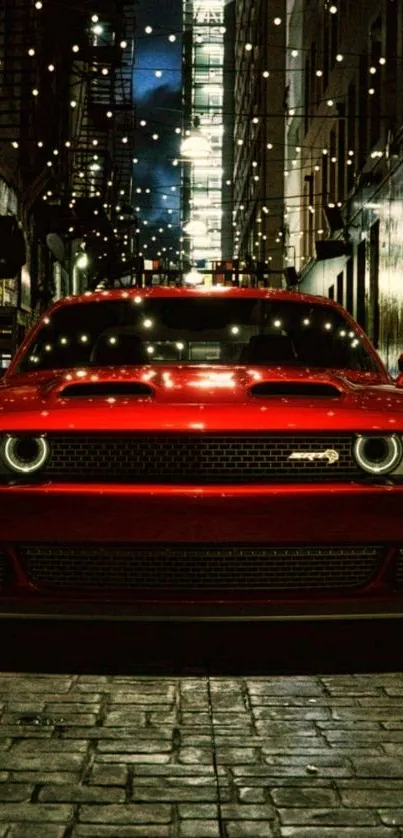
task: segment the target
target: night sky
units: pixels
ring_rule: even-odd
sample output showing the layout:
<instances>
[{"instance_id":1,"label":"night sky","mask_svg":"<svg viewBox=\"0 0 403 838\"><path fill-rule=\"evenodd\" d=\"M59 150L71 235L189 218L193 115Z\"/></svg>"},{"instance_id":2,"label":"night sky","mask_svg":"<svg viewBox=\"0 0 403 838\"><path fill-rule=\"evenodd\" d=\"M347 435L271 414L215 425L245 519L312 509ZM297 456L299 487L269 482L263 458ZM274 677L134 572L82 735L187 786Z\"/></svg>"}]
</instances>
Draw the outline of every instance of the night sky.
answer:
<instances>
[{"instance_id":1,"label":"night sky","mask_svg":"<svg viewBox=\"0 0 403 838\"><path fill-rule=\"evenodd\" d=\"M179 247L180 227L179 223L180 167L171 164L179 155L180 135L174 131L182 126L181 86L182 82L182 44L181 39L182 17L182 0L139 0L136 10L137 28L135 78L136 134L136 145L133 156L139 163L134 163L135 189L142 189L142 193L135 192L135 205L141 209L138 214L140 231L139 242L144 258L158 258L156 253L166 246L167 250L163 255L174 258ZM152 33L147 35L145 28L152 26ZM175 41L170 40L169 36L175 36ZM146 121L146 126L141 125L142 120ZM158 139L153 139L153 135L158 135ZM154 235L157 241L152 241Z\"/></svg>"}]
</instances>

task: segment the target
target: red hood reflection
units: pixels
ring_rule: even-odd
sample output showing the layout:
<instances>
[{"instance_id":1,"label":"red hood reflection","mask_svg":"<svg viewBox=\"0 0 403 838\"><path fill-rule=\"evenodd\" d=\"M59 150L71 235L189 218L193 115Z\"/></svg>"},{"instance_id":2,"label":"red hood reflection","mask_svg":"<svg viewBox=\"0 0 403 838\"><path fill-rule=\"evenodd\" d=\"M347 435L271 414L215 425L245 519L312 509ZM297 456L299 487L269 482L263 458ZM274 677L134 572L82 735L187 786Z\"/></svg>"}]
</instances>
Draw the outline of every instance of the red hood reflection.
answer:
<instances>
[{"instance_id":1,"label":"red hood reflection","mask_svg":"<svg viewBox=\"0 0 403 838\"><path fill-rule=\"evenodd\" d=\"M197 427L203 430L280 430L289 429L389 430L401 428L403 421L403 392L377 374L348 371L315 371L298 368L183 366L113 368L103 368L31 373L7 378L0 388L0 430L99 430L109 428L120 430L184 430Z\"/></svg>"}]
</instances>

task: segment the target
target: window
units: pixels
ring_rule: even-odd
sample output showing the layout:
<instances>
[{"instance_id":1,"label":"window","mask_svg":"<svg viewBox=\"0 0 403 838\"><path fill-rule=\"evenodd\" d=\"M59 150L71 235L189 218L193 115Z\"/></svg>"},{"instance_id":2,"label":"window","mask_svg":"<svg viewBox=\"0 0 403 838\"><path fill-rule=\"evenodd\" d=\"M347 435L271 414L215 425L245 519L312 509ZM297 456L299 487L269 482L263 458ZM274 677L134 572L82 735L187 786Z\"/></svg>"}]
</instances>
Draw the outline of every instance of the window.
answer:
<instances>
[{"instance_id":1,"label":"window","mask_svg":"<svg viewBox=\"0 0 403 838\"><path fill-rule=\"evenodd\" d=\"M254 364L344 368L360 370L377 370L377 364L368 353L365 344L341 313L326 304L286 300L213 298L149 298L139 296L140 302L116 300L66 305L54 311L49 323L42 323L38 333L27 349L20 365L19 372L56 369L128 366L200 364ZM218 372L227 383L222 386L228 386L228 374Z\"/></svg>"},{"instance_id":2,"label":"window","mask_svg":"<svg viewBox=\"0 0 403 838\"><path fill-rule=\"evenodd\" d=\"M346 270L346 302L345 306L349 313L353 314L353 259L349 258L347 263Z\"/></svg>"},{"instance_id":3,"label":"window","mask_svg":"<svg viewBox=\"0 0 403 838\"><path fill-rule=\"evenodd\" d=\"M369 90L371 91L369 97L370 135L370 146L371 148L379 142L381 131L381 67L379 60L382 54L382 39L381 19L379 16L371 28L370 63L370 67L375 69L376 73L370 74Z\"/></svg>"},{"instance_id":4,"label":"window","mask_svg":"<svg viewBox=\"0 0 403 838\"><path fill-rule=\"evenodd\" d=\"M368 61L367 54L362 54L359 59L359 86L358 119L358 133L359 155L359 169L361 170L365 164L368 152L368 130L367 126L368 110Z\"/></svg>"},{"instance_id":5,"label":"window","mask_svg":"<svg viewBox=\"0 0 403 838\"><path fill-rule=\"evenodd\" d=\"M354 175L356 163L355 161L356 145L356 86L354 82L350 82L348 89L348 102L347 106L348 110L347 121L347 157L350 161L350 163L347 167L347 188L349 192L352 189L354 184ZM351 156L349 153L350 151L354 153Z\"/></svg>"},{"instance_id":6,"label":"window","mask_svg":"<svg viewBox=\"0 0 403 838\"><path fill-rule=\"evenodd\" d=\"M329 203L336 204L336 134L333 128L330 133L330 159L329 163L330 169L329 196Z\"/></svg>"},{"instance_id":7,"label":"window","mask_svg":"<svg viewBox=\"0 0 403 838\"><path fill-rule=\"evenodd\" d=\"M366 241L362 240L359 244L357 250L357 313L356 318L360 326L365 330L366 326L365 288L366 262Z\"/></svg>"},{"instance_id":8,"label":"window","mask_svg":"<svg viewBox=\"0 0 403 838\"><path fill-rule=\"evenodd\" d=\"M344 202L345 198L345 181L346 159L345 136L345 119L340 119L338 123L338 141L337 164L337 193L339 201Z\"/></svg>"},{"instance_id":9,"label":"window","mask_svg":"<svg viewBox=\"0 0 403 838\"><path fill-rule=\"evenodd\" d=\"M338 303L342 305L344 304L344 276L343 272L340 272L337 276L337 296L336 298Z\"/></svg>"}]
</instances>

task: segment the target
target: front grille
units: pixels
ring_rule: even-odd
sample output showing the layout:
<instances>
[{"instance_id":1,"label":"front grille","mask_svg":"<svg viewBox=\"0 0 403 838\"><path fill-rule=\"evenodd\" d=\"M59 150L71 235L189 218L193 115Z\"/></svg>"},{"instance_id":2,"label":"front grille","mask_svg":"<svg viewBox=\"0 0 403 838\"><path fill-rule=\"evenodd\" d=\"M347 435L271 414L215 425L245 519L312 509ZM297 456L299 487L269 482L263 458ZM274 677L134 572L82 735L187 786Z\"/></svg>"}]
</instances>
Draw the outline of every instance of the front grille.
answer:
<instances>
[{"instance_id":1,"label":"front grille","mask_svg":"<svg viewBox=\"0 0 403 838\"><path fill-rule=\"evenodd\" d=\"M342 589L363 587L374 577L378 570L384 554L384 547L371 545L349 546L234 546L224 546L184 544L160 545L147 544L140 547L131 545L40 545L28 544L19 549L26 572L32 581L41 587L75 589L130 589L159 588L162 593L164 589L259 589L275 591L289 589Z\"/></svg>"},{"instance_id":2,"label":"front grille","mask_svg":"<svg viewBox=\"0 0 403 838\"><path fill-rule=\"evenodd\" d=\"M51 447L51 460L41 472L41 477L63 481L74 479L87 481L180 483L184 481L212 483L229 482L233 483L282 481L287 482L330 481L362 479L362 472L355 463L352 453L353 437L347 434L234 434L121 434L48 434ZM298 452L321 455L324 459L289 459ZM337 451L338 459L330 462L326 453Z\"/></svg>"}]
</instances>

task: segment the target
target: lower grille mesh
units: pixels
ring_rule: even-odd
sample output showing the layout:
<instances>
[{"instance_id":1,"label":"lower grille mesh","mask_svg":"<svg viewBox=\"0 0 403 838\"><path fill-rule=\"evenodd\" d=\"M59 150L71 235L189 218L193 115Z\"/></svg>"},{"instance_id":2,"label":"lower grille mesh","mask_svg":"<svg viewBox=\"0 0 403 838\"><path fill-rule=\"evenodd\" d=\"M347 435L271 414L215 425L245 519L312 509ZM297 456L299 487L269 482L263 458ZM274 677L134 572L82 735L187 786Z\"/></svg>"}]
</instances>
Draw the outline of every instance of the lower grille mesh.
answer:
<instances>
[{"instance_id":1,"label":"lower grille mesh","mask_svg":"<svg viewBox=\"0 0 403 838\"><path fill-rule=\"evenodd\" d=\"M173 589L263 589L267 590L302 589L339 589L363 587L375 576L385 552L381 546L283 546L274 548L270 546L222 546L185 544L132 546L128 545L36 545L28 544L19 549L27 574L40 587L75 589L132 590L148 588Z\"/></svg>"}]
</instances>

